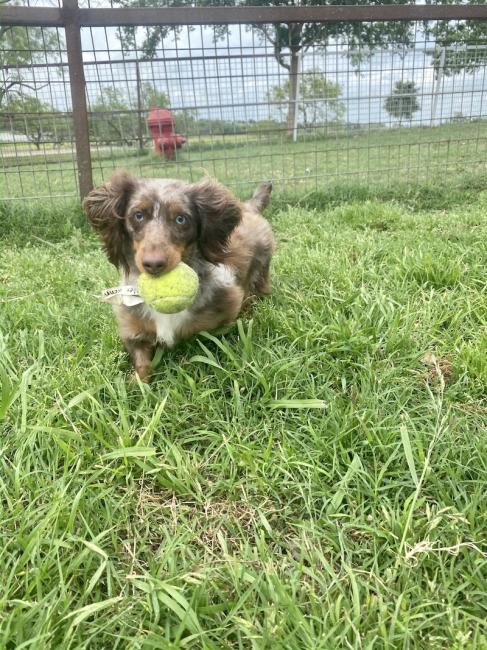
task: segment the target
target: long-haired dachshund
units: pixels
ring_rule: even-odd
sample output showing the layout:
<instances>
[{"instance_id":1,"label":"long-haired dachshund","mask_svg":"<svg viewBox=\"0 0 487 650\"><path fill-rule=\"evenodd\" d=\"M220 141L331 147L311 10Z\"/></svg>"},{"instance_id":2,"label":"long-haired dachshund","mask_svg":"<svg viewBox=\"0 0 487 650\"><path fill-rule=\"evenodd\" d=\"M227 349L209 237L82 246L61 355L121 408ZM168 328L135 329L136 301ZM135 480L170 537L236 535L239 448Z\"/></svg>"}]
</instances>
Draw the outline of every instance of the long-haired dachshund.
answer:
<instances>
[{"instance_id":1,"label":"long-haired dachshund","mask_svg":"<svg viewBox=\"0 0 487 650\"><path fill-rule=\"evenodd\" d=\"M236 199L229 190L216 181L206 179L197 183L188 183L180 180L135 178L124 171L118 171L107 183L95 189L86 197L83 206L92 225L100 235L109 261L121 270L121 285L136 285L138 275L143 272L157 276L167 272L183 261L196 271L199 277L199 291L192 306L177 314L160 314L144 303L132 306L114 305L120 335L141 380L148 382L151 362L157 343L171 346L180 339L230 323L236 319L246 299L252 296L259 297L270 293L269 269L274 243L271 227L260 213L269 201L272 186L271 182L260 185L250 200L243 203Z\"/></svg>"}]
</instances>

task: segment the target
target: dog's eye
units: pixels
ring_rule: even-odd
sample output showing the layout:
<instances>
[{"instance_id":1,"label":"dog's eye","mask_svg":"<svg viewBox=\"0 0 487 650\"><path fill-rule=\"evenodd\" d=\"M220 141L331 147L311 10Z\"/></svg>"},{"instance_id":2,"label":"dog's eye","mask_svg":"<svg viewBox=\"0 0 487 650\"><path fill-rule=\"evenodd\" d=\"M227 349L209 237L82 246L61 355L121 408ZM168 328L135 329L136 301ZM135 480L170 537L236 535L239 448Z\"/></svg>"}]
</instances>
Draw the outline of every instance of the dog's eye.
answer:
<instances>
[{"instance_id":1,"label":"dog's eye","mask_svg":"<svg viewBox=\"0 0 487 650\"><path fill-rule=\"evenodd\" d=\"M138 211L133 214L133 217L135 221L139 222L143 221L144 217L144 215L142 212Z\"/></svg>"},{"instance_id":2,"label":"dog's eye","mask_svg":"<svg viewBox=\"0 0 487 650\"><path fill-rule=\"evenodd\" d=\"M186 216L181 214L180 214L176 216L175 220L178 225L184 225L186 222Z\"/></svg>"}]
</instances>

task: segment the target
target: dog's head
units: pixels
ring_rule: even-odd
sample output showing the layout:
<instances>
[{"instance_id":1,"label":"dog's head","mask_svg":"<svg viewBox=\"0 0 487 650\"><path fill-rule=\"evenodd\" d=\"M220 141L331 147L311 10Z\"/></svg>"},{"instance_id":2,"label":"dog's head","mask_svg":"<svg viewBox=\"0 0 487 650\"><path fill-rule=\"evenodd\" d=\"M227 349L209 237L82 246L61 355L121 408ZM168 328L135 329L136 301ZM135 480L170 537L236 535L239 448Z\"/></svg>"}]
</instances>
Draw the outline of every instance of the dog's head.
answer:
<instances>
[{"instance_id":1,"label":"dog's head","mask_svg":"<svg viewBox=\"0 0 487 650\"><path fill-rule=\"evenodd\" d=\"M134 264L139 272L146 272L156 276L169 271L182 261L190 247L197 245L202 256L210 262L217 263L223 260L229 236L241 219L241 206L235 197L221 184L211 179L192 184L177 180L137 179L122 171L116 173L108 182L92 191L84 200L83 207L92 225L100 234L109 260L116 266L128 269Z\"/></svg>"}]
</instances>

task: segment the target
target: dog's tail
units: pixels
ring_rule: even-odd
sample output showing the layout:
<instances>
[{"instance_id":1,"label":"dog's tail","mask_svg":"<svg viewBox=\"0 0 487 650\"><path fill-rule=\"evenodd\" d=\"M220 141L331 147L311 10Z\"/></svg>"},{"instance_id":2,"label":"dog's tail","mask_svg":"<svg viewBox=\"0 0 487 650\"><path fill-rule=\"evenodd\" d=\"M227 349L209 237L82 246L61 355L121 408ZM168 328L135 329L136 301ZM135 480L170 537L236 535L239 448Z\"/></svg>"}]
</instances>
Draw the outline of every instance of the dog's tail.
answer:
<instances>
[{"instance_id":1,"label":"dog's tail","mask_svg":"<svg viewBox=\"0 0 487 650\"><path fill-rule=\"evenodd\" d=\"M268 181L259 185L259 186L255 191L252 197L248 202L251 207L259 212L265 209L268 204L269 203L273 185L272 186L272 181Z\"/></svg>"}]
</instances>

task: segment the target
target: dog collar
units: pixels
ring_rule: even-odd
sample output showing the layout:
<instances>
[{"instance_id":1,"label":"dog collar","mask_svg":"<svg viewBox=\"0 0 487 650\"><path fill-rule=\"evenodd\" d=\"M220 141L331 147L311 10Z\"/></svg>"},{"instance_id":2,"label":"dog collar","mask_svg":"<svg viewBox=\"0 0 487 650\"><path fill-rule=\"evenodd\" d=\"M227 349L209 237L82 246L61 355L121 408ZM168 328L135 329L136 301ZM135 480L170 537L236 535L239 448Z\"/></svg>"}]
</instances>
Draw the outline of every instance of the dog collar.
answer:
<instances>
[{"instance_id":1,"label":"dog collar","mask_svg":"<svg viewBox=\"0 0 487 650\"><path fill-rule=\"evenodd\" d=\"M124 286L115 287L104 289L99 297L102 301L117 305L122 305L130 307L145 302L139 295L137 287L128 285Z\"/></svg>"}]
</instances>

